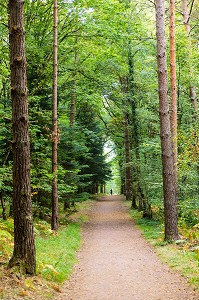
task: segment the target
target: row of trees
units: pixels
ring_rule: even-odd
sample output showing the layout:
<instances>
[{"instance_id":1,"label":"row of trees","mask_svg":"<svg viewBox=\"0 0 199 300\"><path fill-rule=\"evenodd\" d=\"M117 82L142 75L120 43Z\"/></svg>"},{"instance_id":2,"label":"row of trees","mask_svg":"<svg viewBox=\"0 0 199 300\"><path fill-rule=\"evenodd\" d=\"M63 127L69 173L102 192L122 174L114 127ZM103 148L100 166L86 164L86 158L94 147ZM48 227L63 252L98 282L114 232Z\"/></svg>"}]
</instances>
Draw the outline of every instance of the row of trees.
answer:
<instances>
[{"instance_id":1,"label":"row of trees","mask_svg":"<svg viewBox=\"0 0 199 300\"><path fill-rule=\"evenodd\" d=\"M84 101L76 108L77 118L73 117L75 104L74 99L76 92L73 86L68 96L69 104L63 101L59 116L61 120L58 129L57 112L57 4L54 1L54 35L51 31L53 18L49 19L47 35L54 36L54 50L52 44L47 47L47 52L49 63L53 52L53 71L44 74L45 79L36 74L43 66L36 66L37 60L31 69L26 73L25 39L24 20L24 3L20 1L9 1L8 5L9 17L9 26L2 22L2 30L6 28L2 41L2 49L4 49L9 28L10 62L10 81L8 76L8 80L2 76L2 98L4 105L2 122L7 131L7 135L2 137L2 186L1 196L3 211L3 217L6 218L5 201L12 197L13 201L8 201L13 204L14 222L14 252L8 266L19 265L24 272L34 275L36 265L33 226L32 201L33 199L33 213L42 213L44 207L49 208L52 204L52 229L58 231L58 197L68 207L75 197L84 192L95 193L100 185L105 184L106 180L110 178L111 171L103 153L103 146L106 141L106 137L97 121L95 111L91 110L92 106ZM33 18L37 15L38 6L46 11L53 11L51 3L26 1L26 4L29 8ZM4 114L11 112L9 89L9 82L11 86L12 114L12 120ZM29 113L28 115L27 88L27 77L30 97ZM45 81L46 89L41 86L37 89L39 80ZM52 132L50 124L51 106L53 102L52 117ZM7 66L9 60L7 56L6 65L2 64L2 72ZM10 172L13 168L13 190ZM29 116L30 114L30 141L29 138ZM53 93L50 87L53 78ZM30 172L32 176L32 185L30 185ZM12 124L12 142L10 126ZM58 143L60 150L58 155L57 151ZM6 10L3 18L7 19ZM42 56L42 63L46 60ZM70 106L70 97L73 102ZM10 152L10 143L13 147ZM37 47L38 53L41 47ZM69 108L67 117L67 105ZM50 167L52 160L52 172ZM57 178L59 183L57 189Z\"/></svg>"},{"instance_id":2,"label":"row of trees","mask_svg":"<svg viewBox=\"0 0 199 300\"><path fill-rule=\"evenodd\" d=\"M177 222L177 176L176 161L177 157L176 144L178 140L178 194L180 214L187 218L184 208L188 212L197 205L198 183L198 160L197 103L196 98L198 67L198 27L197 0L191 2L189 10L185 12L186 2L182 0L182 7L178 4L174 13L174 2L170 0L170 54L171 68L169 72L171 79L171 126L172 140L170 134L167 67L166 53L169 46L165 37L164 0L143 2L139 0L135 2L110 0L106 1L63 1L55 2L48 0L25 1L25 20L23 17L23 2L9 0L10 22L9 22L11 75L9 69L8 30L6 5L1 3L2 13L0 22L1 72L0 92L1 128L0 136L1 150L1 201L5 217L5 202L12 204L12 192L14 201L14 212L16 225L14 254L10 266L22 260L26 272L31 273L35 272L34 244L33 235L28 235L27 244L29 249L17 238L27 236L27 223L29 227L28 232L32 234L32 212L26 208L25 203L31 205L32 198L34 215L42 216L44 211L50 214L51 202L54 204L52 228L57 230L57 200L64 203L66 208L81 192L95 193L110 177L110 168L103 153L104 143L111 139L114 143L121 176L121 190L132 203L132 207L143 210L144 216L151 217L155 207L161 209L164 197L165 209L165 239L178 239ZM162 189L161 148L159 137L158 98L158 80L159 86L163 164L164 194ZM27 80L29 94L29 123L27 108L27 95L26 82L23 19L25 23L26 35ZM10 74L14 84L11 80L11 92L13 108L13 117L11 122ZM11 170L13 166L16 180L12 190ZM176 137L176 114L178 108L178 137ZM30 147L31 159L29 164L29 150L28 123L30 132ZM24 232L16 232L23 222ZM21 83L23 78L23 84L16 88L15 79ZM57 49L58 53L59 70L57 75ZM158 79L157 70L156 51L158 54ZM53 185L53 201L51 201L52 181ZM54 100L54 111L52 116L52 100ZM30 172L31 186L27 182ZM22 219L17 219L20 210ZM59 17L57 22L56 14L57 8ZM29 260L28 250L33 259ZM13 139L11 135L11 127L13 127ZM176 15L176 27L173 21ZM166 26L166 38L169 31ZM52 160L52 143L54 156ZM177 83L174 77L177 72ZM176 97L179 103L176 108ZM52 94L52 81L54 89ZM173 144L173 155L171 151Z\"/></svg>"}]
</instances>

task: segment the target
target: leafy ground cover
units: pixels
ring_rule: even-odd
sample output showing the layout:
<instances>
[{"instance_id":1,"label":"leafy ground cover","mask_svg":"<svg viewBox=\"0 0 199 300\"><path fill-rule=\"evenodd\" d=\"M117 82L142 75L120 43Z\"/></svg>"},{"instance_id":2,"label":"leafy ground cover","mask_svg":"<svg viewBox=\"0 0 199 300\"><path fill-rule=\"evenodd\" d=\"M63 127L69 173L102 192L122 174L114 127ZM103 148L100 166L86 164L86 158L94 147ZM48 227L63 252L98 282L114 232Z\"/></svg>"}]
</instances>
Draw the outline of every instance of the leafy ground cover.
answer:
<instances>
[{"instance_id":1,"label":"leafy ground cover","mask_svg":"<svg viewBox=\"0 0 199 300\"><path fill-rule=\"evenodd\" d=\"M191 227L187 227L183 222L179 222L179 231L181 239L173 243L169 243L164 241L164 228L162 223L158 221L154 220L150 220L142 218L142 213L135 210L131 210L131 215L135 221L136 225L141 229L143 235L153 246L163 262L167 263L172 268L187 278L189 283L192 284L195 289L199 290L199 223Z\"/></svg>"},{"instance_id":2,"label":"leafy ground cover","mask_svg":"<svg viewBox=\"0 0 199 300\"><path fill-rule=\"evenodd\" d=\"M25 299L52 299L55 291L57 292L61 291L61 283L67 279L72 270L73 266L76 262L76 258L75 254L81 243L80 226L83 222L87 221L87 217L86 213L92 201L86 201L76 205L75 209L60 216L60 228L58 234L56 235L51 231L49 222L38 220L35 224L35 229L37 260L37 275L32 277L22 276L17 269L8 270L6 267L13 250L13 220L11 219L4 221L0 219L0 299L19 299L22 297Z\"/></svg>"}]
</instances>

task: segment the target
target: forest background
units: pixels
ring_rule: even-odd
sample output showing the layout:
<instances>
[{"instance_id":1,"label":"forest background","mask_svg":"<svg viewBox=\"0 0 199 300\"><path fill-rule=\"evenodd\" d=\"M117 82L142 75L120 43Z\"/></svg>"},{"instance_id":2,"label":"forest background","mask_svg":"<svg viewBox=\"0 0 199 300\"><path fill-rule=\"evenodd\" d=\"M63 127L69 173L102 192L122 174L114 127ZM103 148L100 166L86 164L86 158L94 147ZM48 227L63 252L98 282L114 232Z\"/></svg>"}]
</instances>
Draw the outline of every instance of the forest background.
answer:
<instances>
[{"instance_id":1,"label":"forest background","mask_svg":"<svg viewBox=\"0 0 199 300\"><path fill-rule=\"evenodd\" d=\"M59 1L58 48L58 122L59 132L58 157L58 190L59 202L67 209L76 202L86 199L92 194L105 191L105 184L111 177L111 170L119 172L120 193L125 193L126 169L129 168L131 175L129 200L149 217L163 221L163 198L159 115L155 23L155 7L152 1L138 1L129 4L129 1L74 1ZM53 2L48 0L44 1L39 0L31 1L25 0L26 55L29 97L30 136L31 142L31 186L34 218L47 219L51 216L51 190L52 186L51 157L52 132L51 127L52 101L53 53ZM199 210L199 167L198 112L190 96L190 85L194 86L197 94L199 83L199 54L198 47L199 1L195 0L188 3L189 16L187 20L191 27L188 39L180 1L176 5L176 39L178 118L178 199L179 223L181 227L192 228L198 224ZM12 133L9 58L8 23L7 6L1 0L0 35L0 111L1 116L0 139L0 194L3 218L12 213ZM166 30L169 70L169 33L168 22L169 15L168 2L166 2ZM115 157L108 164L104 150L109 143ZM129 146L129 161L126 161L126 144L127 129ZM132 87L127 92L130 81Z\"/></svg>"}]
</instances>

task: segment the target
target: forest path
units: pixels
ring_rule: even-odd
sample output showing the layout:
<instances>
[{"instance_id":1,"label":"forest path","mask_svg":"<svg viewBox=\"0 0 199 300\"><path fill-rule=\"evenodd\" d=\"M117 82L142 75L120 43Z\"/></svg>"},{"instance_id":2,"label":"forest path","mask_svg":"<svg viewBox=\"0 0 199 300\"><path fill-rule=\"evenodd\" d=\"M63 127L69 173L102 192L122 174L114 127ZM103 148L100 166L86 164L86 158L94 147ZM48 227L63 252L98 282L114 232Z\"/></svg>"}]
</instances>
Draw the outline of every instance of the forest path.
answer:
<instances>
[{"instance_id":1,"label":"forest path","mask_svg":"<svg viewBox=\"0 0 199 300\"><path fill-rule=\"evenodd\" d=\"M89 215L89 221L84 225L83 234L84 244L78 255L79 262L76 266L70 280L64 284L63 291L56 299L61 300L171 300L180 300L184 299L189 300L198 300L199 296L186 284L185 279L172 271L160 262L153 250L144 239L141 235L139 230L135 228L134 224L128 213L127 209L123 204L123 200L122 196L112 196L103 197L92 206Z\"/></svg>"}]
</instances>

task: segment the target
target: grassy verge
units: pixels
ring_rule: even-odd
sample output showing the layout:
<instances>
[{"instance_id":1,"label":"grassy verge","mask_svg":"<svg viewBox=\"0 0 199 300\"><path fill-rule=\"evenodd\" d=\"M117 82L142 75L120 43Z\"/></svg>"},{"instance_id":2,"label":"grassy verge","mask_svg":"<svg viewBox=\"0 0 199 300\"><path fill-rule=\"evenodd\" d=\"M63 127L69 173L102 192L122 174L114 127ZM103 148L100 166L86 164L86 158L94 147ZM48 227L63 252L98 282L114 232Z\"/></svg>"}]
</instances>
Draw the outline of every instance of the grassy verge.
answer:
<instances>
[{"instance_id":1,"label":"grassy verge","mask_svg":"<svg viewBox=\"0 0 199 300\"><path fill-rule=\"evenodd\" d=\"M43 278L47 279L47 280L56 282L61 283L67 279L72 270L73 265L76 263L76 258L75 254L78 249L80 245L80 227L79 223L71 223L66 227L60 228L60 229L57 235L51 235L45 238L41 236L36 238L37 262L37 274L41 274Z\"/></svg>"},{"instance_id":2,"label":"grassy verge","mask_svg":"<svg viewBox=\"0 0 199 300\"><path fill-rule=\"evenodd\" d=\"M189 283L197 290L199 290L199 232L199 227L195 226L189 229L184 227L183 226L179 228L180 233L183 238L175 243L168 243L164 241L164 229L163 224L161 224L157 221L143 219L141 213L135 210L131 210L131 215L135 221L139 229L141 229L143 235L153 246L163 262L168 264L172 268L177 271L182 275L186 277Z\"/></svg>"},{"instance_id":3,"label":"grassy verge","mask_svg":"<svg viewBox=\"0 0 199 300\"><path fill-rule=\"evenodd\" d=\"M50 228L50 224L44 221L37 221L35 224L35 228L37 263L37 275L32 277L23 276L16 271L18 270L7 270L6 267L13 250L13 220L9 219L6 221L0 220L0 299L22 299L33 299L38 300L49 299L53 299L55 291L60 293L61 289L61 283L68 279L74 265L77 261L76 256L76 252L79 248L81 244L81 236L80 232L82 223L88 220L87 213L88 209L91 205L91 201L87 201L76 205L74 211L60 215L60 227L57 235L54 235Z\"/></svg>"}]
</instances>

